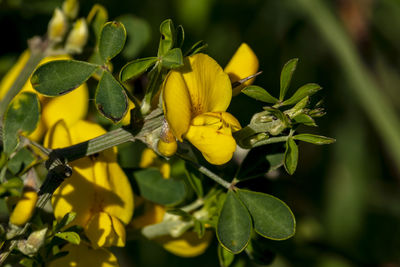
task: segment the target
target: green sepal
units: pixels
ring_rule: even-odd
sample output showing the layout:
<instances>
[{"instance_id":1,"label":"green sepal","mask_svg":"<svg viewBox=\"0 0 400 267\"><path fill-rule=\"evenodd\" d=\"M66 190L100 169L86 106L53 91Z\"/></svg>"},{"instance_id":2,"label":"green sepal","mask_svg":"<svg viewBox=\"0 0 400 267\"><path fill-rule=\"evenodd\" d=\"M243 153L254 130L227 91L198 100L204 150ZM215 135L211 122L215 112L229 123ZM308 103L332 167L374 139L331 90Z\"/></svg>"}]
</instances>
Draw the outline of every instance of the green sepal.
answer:
<instances>
[{"instance_id":1,"label":"green sepal","mask_svg":"<svg viewBox=\"0 0 400 267\"><path fill-rule=\"evenodd\" d=\"M197 42L183 55L187 56L191 56L204 51L208 46L209 45L202 40Z\"/></svg>"}]
</instances>

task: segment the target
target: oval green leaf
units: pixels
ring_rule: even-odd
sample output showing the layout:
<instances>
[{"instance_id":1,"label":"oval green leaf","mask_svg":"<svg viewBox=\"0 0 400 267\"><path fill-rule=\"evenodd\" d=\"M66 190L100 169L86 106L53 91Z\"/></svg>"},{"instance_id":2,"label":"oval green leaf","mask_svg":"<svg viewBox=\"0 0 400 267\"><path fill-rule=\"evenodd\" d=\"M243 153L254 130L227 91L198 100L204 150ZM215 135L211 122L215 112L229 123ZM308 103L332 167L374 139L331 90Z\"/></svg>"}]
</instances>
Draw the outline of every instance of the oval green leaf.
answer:
<instances>
[{"instance_id":1,"label":"oval green leaf","mask_svg":"<svg viewBox=\"0 0 400 267\"><path fill-rule=\"evenodd\" d=\"M252 223L250 215L246 208L233 191L228 191L226 199L219 216L217 227L217 237L221 245L226 249L235 254L240 253L247 245L250 239L252 227Z\"/></svg>"},{"instance_id":2,"label":"oval green leaf","mask_svg":"<svg viewBox=\"0 0 400 267\"><path fill-rule=\"evenodd\" d=\"M159 204L166 205L171 205L180 203L184 199L186 195L186 191L184 182L180 180L171 179L164 179L159 171L155 169L144 169L146 170L141 170L134 173L134 176L138 185L141 196L149 200Z\"/></svg>"},{"instance_id":3,"label":"oval green leaf","mask_svg":"<svg viewBox=\"0 0 400 267\"><path fill-rule=\"evenodd\" d=\"M115 57L116 55L120 53L123 48L125 44L126 38L126 31L124 26L122 23L115 21L111 22L104 24L101 32L99 42L99 52L101 56L104 60L108 61Z\"/></svg>"},{"instance_id":4,"label":"oval green leaf","mask_svg":"<svg viewBox=\"0 0 400 267\"><path fill-rule=\"evenodd\" d=\"M288 138L287 142L286 143L286 148L284 158L284 165L287 172L291 175L294 173L297 167L298 159L298 149L297 145L293 139L294 138Z\"/></svg>"},{"instance_id":5,"label":"oval green leaf","mask_svg":"<svg viewBox=\"0 0 400 267\"><path fill-rule=\"evenodd\" d=\"M174 43L175 29L173 23L171 19L166 19L168 20L163 21L160 26L160 30L161 36L158 51L158 57L161 57L167 54L168 51L173 47Z\"/></svg>"},{"instance_id":6,"label":"oval green leaf","mask_svg":"<svg viewBox=\"0 0 400 267\"><path fill-rule=\"evenodd\" d=\"M40 93L49 96L56 96L68 93L78 87L89 79L90 77L99 67L98 65L92 64L85 62L73 60L55 60L42 65L36 69L31 78L31 83L34 89Z\"/></svg>"},{"instance_id":7,"label":"oval green leaf","mask_svg":"<svg viewBox=\"0 0 400 267\"><path fill-rule=\"evenodd\" d=\"M296 222L293 214L289 207L284 202L273 196L267 194L246 190L238 189L237 193L239 197L243 202L249 211L253 219L255 231L262 236L274 240L284 240L292 237L295 233Z\"/></svg>"},{"instance_id":8,"label":"oval green leaf","mask_svg":"<svg viewBox=\"0 0 400 267\"><path fill-rule=\"evenodd\" d=\"M309 115L302 113L293 118L296 123L303 124L307 126L315 127L318 125L314 122L316 121Z\"/></svg>"},{"instance_id":9,"label":"oval green leaf","mask_svg":"<svg viewBox=\"0 0 400 267\"><path fill-rule=\"evenodd\" d=\"M282 101L284 98L289 87L293 74L296 69L298 61L298 58L294 58L294 59L289 60L284 66L281 72L280 83L280 94L279 99Z\"/></svg>"},{"instance_id":10,"label":"oval green leaf","mask_svg":"<svg viewBox=\"0 0 400 267\"><path fill-rule=\"evenodd\" d=\"M95 95L95 100L96 106L100 113L111 120L115 123L119 121L123 118L127 111L128 107L127 97L123 86L114 78L110 72L104 71L99 82Z\"/></svg>"},{"instance_id":11,"label":"oval green leaf","mask_svg":"<svg viewBox=\"0 0 400 267\"><path fill-rule=\"evenodd\" d=\"M281 106L287 105L291 105L295 104L307 96L310 96L322 89L323 88L319 85L314 83L310 83L305 85L304 85L297 90L292 97L291 97L283 102L282 102Z\"/></svg>"},{"instance_id":12,"label":"oval green leaf","mask_svg":"<svg viewBox=\"0 0 400 267\"><path fill-rule=\"evenodd\" d=\"M26 135L34 131L38 123L40 116L40 106L38 98L35 93L24 92L16 96L11 102L8 107L4 117L3 138L4 151L8 156L12 153L17 146L19 141L18 136L22 134Z\"/></svg>"},{"instance_id":13,"label":"oval green leaf","mask_svg":"<svg viewBox=\"0 0 400 267\"><path fill-rule=\"evenodd\" d=\"M278 102L278 99L277 99L271 95L264 89L258 86L253 85L245 88L240 92L242 92L248 96L260 101L268 103L274 104Z\"/></svg>"},{"instance_id":14,"label":"oval green leaf","mask_svg":"<svg viewBox=\"0 0 400 267\"><path fill-rule=\"evenodd\" d=\"M158 59L157 57L149 57L147 58L137 59L132 61L128 63L121 69L120 75L120 79L123 83L124 82L130 79L134 79L138 77L144 73L145 71L156 63Z\"/></svg>"},{"instance_id":15,"label":"oval green leaf","mask_svg":"<svg viewBox=\"0 0 400 267\"><path fill-rule=\"evenodd\" d=\"M165 56L162 57L162 65L164 68L171 69L178 68L184 65L182 52L180 48L175 48L168 51Z\"/></svg>"},{"instance_id":16,"label":"oval green leaf","mask_svg":"<svg viewBox=\"0 0 400 267\"><path fill-rule=\"evenodd\" d=\"M54 235L73 244L78 245L80 244L80 235L75 232L59 232Z\"/></svg>"},{"instance_id":17,"label":"oval green leaf","mask_svg":"<svg viewBox=\"0 0 400 267\"><path fill-rule=\"evenodd\" d=\"M334 138L330 138L328 137L310 134L298 134L300 135L293 136L293 139L302 141L318 145L332 144L333 143L336 141Z\"/></svg>"}]
</instances>

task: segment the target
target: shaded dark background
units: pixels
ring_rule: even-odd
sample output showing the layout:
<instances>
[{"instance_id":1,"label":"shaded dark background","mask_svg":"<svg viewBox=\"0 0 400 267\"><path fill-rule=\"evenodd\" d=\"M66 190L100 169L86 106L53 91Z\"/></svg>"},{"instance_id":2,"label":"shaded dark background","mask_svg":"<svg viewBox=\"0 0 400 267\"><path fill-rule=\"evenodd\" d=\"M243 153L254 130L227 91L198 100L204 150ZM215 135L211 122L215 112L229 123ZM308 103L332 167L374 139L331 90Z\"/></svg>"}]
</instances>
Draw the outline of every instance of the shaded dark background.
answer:
<instances>
[{"instance_id":1,"label":"shaded dark background","mask_svg":"<svg viewBox=\"0 0 400 267\"><path fill-rule=\"evenodd\" d=\"M241 42L247 42L259 57L262 74L255 82L274 95L279 95L279 77L281 68L286 61L297 56L300 60L289 94L304 83L315 82L324 87L317 97L324 100L328 114L317 121L319 128L303 130L337 138L337 143L329 146L317 146L301 143L298 171L290 178L283 170L276 179L269 178L267 191L285 201L292 209L297 219L297 235L289 241L265 242L269 249L277 253L273 266L400 266L400 194L398 136L389 133L388 127L396 130L399 118L400 99L398 95L400 84L399 68L400 36L400 2L396 0L308 0L311 5L304 4L307 0L247 0L207 0L91 1L81 2L80 16L86 16L94 3L100 3L108 9L110 20L127 13L148 21L151 31L151 40L138 56L142 57L155 55L159 38L158 27L164 19L171 18L176 25L182 24L185 28L187 45L202 39L209 44L208 53L224 66ZM26 47L26 40L32 36L44 34L54 8L61 5L61 1L0 0L0 24L2 28L0 47L0 77L6 72ZM162 250L158 245L143 240L129 243L126 249L116 250L122 266L218 266L215 241L203 256L192 259L180 259ZM245 96L234 97L230 110L245 126L251 115L261 107ZM365 95L377 94L386 100L382 106L371 105L364 101ZM383 126L382 121L373 116L381 111L390 109L395 116L387 117L388 126ZM333 30L335 26L344 36L344 40ZM318 9L320 5L327 9L329 16ZM350 56L342 51L351 51Z\"/></svg>"}]
</instances>

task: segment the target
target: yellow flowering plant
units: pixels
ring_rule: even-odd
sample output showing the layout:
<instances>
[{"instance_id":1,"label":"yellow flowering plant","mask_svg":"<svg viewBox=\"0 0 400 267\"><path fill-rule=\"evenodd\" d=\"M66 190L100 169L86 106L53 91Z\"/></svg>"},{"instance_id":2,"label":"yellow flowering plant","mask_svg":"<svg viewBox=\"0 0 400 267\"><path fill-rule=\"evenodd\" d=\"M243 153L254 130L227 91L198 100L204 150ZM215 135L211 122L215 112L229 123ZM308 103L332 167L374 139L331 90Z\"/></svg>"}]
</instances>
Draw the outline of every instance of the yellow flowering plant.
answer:
<instances>
[{"instance_id":1,"label":"yellow flowering plant","mask_svg":"<svg viewBox=\"0 0 400 267\"><path fill-rule=\"evenodd\" d=\"M10 219L2 226L0 263L59 266L120 266L110 247L124 247L143 238L153 241L168 252L180 257L195 257L207 252L216 241L221 267L247 256L254 260L260 240L287 240L295 234L296 224L292 211L283 201L267 193L265 188L258 187L256 192L242 181L252 179L255 184L267 173L278 170L282 165L289 175L295 172L299 155L297 142L302 141L321 145L334 142L333 138L298 132L298 126L316 126L315 118L326 114L320 104L310 106L310 97L322 88L312 83L300 87L290 98L286 96L298 59L289 60L281 71L279 97L275 97L261 87L254 84L260 64L255 53L248 44L242 43L224 68L204 50L208 46L201 41L186 49L183 26L176 27L170 19L161 22L159 46L155 56L130 60L130 55L140 54L140 50L130 51L128 35L135 34L132 17L121 17L121 21L108 21L107 9L95 4L87 19L77 18L79 6L76 0L66 0L61 8L55 9L45 37L32 39L29 49L24 52L0 83L1 119L0 198L19 197L14 206L10 205ZM245 122L229 107L239 93L251 98L261 107L259 111ZM27 177L41 185L26 190ZM273 153L264 148L275 143L280 148ZM113 67L123 66L117 74Z\"/></svg>"}]
</instances>

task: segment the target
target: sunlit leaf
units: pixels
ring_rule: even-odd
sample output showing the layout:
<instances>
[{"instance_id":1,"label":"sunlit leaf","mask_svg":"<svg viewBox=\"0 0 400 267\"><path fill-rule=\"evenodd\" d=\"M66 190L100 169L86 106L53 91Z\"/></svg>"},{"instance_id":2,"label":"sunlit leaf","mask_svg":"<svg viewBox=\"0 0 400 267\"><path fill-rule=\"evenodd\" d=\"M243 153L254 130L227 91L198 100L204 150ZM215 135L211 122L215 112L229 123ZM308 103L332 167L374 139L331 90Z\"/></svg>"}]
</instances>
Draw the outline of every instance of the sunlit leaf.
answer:
<instances>
[{"instance_id":1,"label":"sunlit leaf","mask_svg":"<svg viewBox=\"0 0 400 267\"><path fill-rule=\"evenodd\" d=\"M168 20L163 21L160 26L160 31L161 35L158 52L158 57L162 57L162 56L166 55L169 50L173 48L174 42L175 31L173 23L171 19L166 19Z\"/></svg>"},{"instance_id":2,"label":"sunlit leaf","mask_svg":"<svg viewBox=\"0 0 400 267\"><path fill-rule=\"evenodd\" d=\"M4 152L9 155L12 153L17 146L19 141L18 136L21 134L28 134L34 131L36 127L40 117L40 106L39 101L36 94L32 93L25 92L20 94L15 97L8 107L4 119L3 136Z\"/></svg>"},{"instance_id":3,"label":"sunlit leaf","mask_svg":"<svg viewBox=\"0 0 400 267\"><path fill-rule=\"evenodd\" d=\"M228 191L226 199L221 211L217 227L217 236L219 241L222 246L231 252L235 254L239 253L245 248L249 241L251 233L252 228L252 224L249 212L233 191Z\"/></svg>"},{"instance_id":4,"label":"sunlit leaf","mask_svg":"<svg viewBox=\"0 0 400 267\"><path fill-rule=\"evenodd\" d=\"M313 95L315 93L322 89L322 87L317 84L313 83L309 83L309 84L304 85L297 90L293 95L293 96L286 100L282 102L281 106L287 105L291 105L295 104L303 99L304 97Z\"/></svg>"},{"instance_id":5,"label":"sunlit leaf","mask_svg":"<svg viewBox=\"0 0 400 267\"><path fill-rule=\"evenodd\" d=\"M182 52L180 48L176 48L169 50L162 58L162 66L169 69L179 68L179 67L183 66L183 59Z\"/></svg>"},{"instance_id":6,"label":"sunlit leaf","mask_svg":"<svg viewBox=\"0 0 400 267\"><path fill-rule=\"evenodd\" d=\"M293 139L302 141L318 145L332 144L333 143L336 141L334 138L330 138L328 137L310 134L298 134L300 135L293 136Z\"/></svg>"},{"instance_id":7,"label":"sunlit leaf","mask_svg":"<svg viewBox=\"0 0 400 267\"><path fill-rule=\"evenodd\" d=\"M238 189L237 193L240 199L245 205L249 211L253 219L255 231L264 237L275 240L284 240L293 236L295 232L295 219L289 207L284 202L273 196L267 194L240 189Z\"/></svg>"},{"instance_id":8,"label":"sunlit leaf","mask_svg":"<svg viewBox=\"0 0 400 267\"><path fill-rule=\"evenodd\" d=\"M56 233L55 236L67 241L70 243L77 245L81 244L80 243L80 235L75 232L58 232L60 233Z\"/></svg>"},{"instance_id":9,"label":"sunlit leaf","mask_svg":"<svg viewBox=\"0 0 400 267\"><path fill-rule=\"evenodd\" d=\"M268 103L274 104L279 101L278 100L267 92L266 90L258 86L253 85L251 86L245 87L241 92L247 95L248 96L260 101Z\"/></svg>"},{"instance_id":10,"label":"sunlit leaf","mask_svg":"<svg viewBox=\"0 0 400 267\"><path fill-rule=\"evenodd\" d=\"M86 62L73 60L56 60L44 64L37 68L31 78L31 82L34 89L40 93L49 96L58 96L70 92L88 80L90 77L99 67L98 65L92 64Z\"/></svg>"},{"instance_id":11,"label":"sunlit leaf","mask_svg":"<svg viewBox=\"0 0 400 267\"><path fill-rule=\"evenodd\" d=\"M283 100L286 94L290 84L293 74L296 69L298 61L298 58L294 58L294 59L289 60L284 66L281 72L280 83L280 93L279 100Z\"/></svg>"},{"instance_id":12,"label":"sunlit leaf","mask_svg":"<svg viewBox=\"0 0 400 267\"><path fill-rule=\"evenodd\" d=\"M120 75L120 79L123 83L124 82L130 79L134 79L138 77L144 73L145 71L156 63L158 59L157 57L149 57L147 58L143 58L135 60L132 61L128 63L121 69Z\"/></svg>"}]
</instances>

